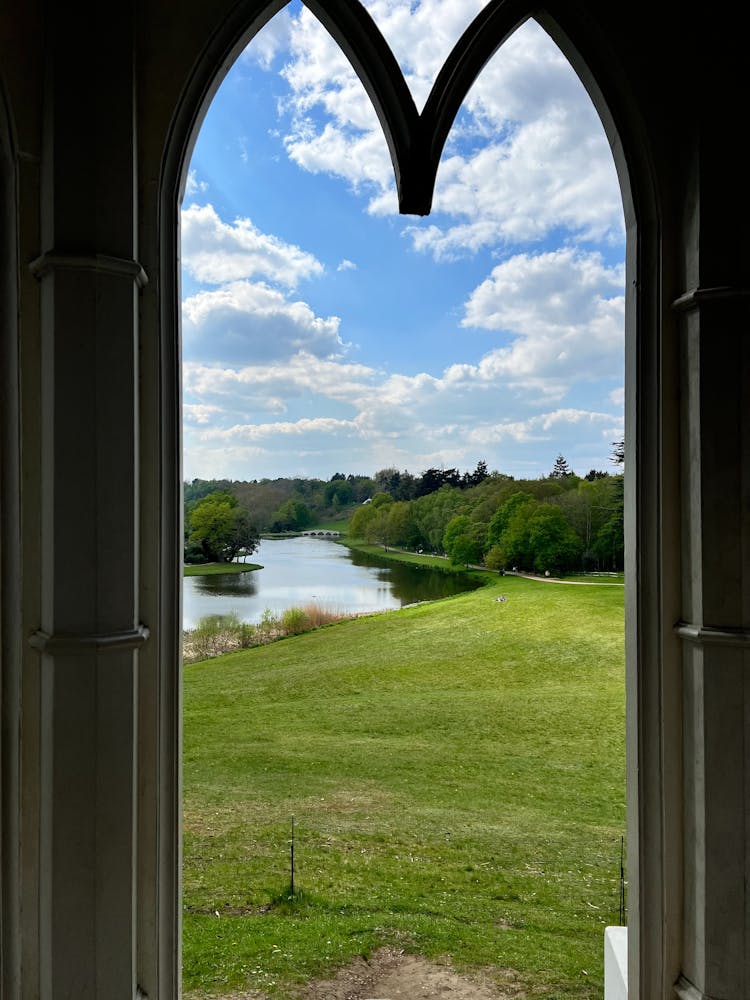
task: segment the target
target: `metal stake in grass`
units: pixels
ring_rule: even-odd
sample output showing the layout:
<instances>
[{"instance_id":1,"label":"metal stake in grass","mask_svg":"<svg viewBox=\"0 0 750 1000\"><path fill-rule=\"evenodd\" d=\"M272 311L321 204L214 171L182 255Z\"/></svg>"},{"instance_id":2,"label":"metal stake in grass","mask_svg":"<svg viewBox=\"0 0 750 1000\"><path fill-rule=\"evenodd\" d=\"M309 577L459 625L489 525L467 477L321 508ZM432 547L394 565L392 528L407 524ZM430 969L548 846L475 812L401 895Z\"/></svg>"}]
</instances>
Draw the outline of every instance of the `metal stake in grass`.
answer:
<instances>
[{"instance_id":1,"label":"metal stake in grass","mask_svg":"<svg viewBox=\"0 0 750 1000\"><path fill-rule=\"evenodd\" d=\"M621 839L620 874L620 887L619 910L619 923L622 927L625 923L626 918L625 895L625 884L624 861L624 835Z\"/></svg>"},{"instance_id":2,"label":"metal stake in grass","mask_svg":"<svg viewBox=\"0 0 750 1000\"><path fill-rule=\"evenodd\" d=\"M293 899L295 895L295 885L294 881L295 865L294 857L295 849L295 819L292 815L291 820L290 860L290 894Z\"/></svg>"}]
</instances>

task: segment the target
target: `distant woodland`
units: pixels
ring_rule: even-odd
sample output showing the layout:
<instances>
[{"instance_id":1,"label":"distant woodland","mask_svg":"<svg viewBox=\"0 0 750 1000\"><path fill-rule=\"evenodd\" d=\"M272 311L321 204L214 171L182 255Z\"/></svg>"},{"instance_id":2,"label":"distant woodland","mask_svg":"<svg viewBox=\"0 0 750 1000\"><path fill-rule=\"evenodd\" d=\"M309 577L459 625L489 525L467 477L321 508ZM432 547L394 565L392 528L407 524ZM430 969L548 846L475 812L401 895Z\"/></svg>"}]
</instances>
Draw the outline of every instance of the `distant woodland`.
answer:
<instances>
[{"instance_id":1,"label":"distant woodland","mask_svg":"<svg viewBox=\"0 0 750 1000\"><path fill-rule=\"evenodd\" d=\"M583 478L575 474L560 454L548 475L534 479L517 479L497 471L489 471L483 460L471 471L430 468L418 475L392 468L381 469L371 477L337 473L328 480L287 478L241 481L196 479L184 484L186 561L227 560L254 550L261 534L303 531L322 524L348 523L348 536L371 543L447 555L455 564L480 564L496 570L513 569L556 574L589 570L614 571L623 569L623 501L622 442L615 444L612 470L590 470Z\"/></svg>"}]
</instances>

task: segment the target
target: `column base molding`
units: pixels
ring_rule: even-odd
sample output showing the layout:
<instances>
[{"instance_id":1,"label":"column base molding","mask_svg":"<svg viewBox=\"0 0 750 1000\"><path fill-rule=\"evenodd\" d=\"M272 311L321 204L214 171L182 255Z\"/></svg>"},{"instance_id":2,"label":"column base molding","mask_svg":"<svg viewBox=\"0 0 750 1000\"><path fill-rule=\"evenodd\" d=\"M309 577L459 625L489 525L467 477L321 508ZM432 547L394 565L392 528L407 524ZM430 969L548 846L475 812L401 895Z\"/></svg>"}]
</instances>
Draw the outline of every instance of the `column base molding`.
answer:
<instances>
[{"instance_id":1,"label":"column base molding","mask_svg":"<svg viewBox=\"0 0 750 1000\"><path fill-rule=\"evenodd\" d=\"M703 992L681 974L674 986L675 997L679 1000L719 1000L711 996Z\"/></svg>"}]
</instances>

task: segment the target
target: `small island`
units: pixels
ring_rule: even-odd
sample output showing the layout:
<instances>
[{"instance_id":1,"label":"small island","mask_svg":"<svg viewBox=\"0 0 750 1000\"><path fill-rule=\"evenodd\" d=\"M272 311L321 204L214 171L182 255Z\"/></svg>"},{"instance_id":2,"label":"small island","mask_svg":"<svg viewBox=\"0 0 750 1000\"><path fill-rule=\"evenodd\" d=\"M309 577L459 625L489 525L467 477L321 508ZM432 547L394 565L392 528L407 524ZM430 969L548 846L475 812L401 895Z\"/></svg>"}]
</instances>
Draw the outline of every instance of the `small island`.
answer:
<instances>
[{"instance_id":1,"label":"small island","mask_svg":"<svg viewBox=\"0 0 750 1000\"><path fill-rule=\"evenodd\" d=\"M263 569L262 565L253 563L221 562L211 562L200 564L185 564L183 567L183 576L211 575L238 574Z\"/></svg>"}]
</instances>

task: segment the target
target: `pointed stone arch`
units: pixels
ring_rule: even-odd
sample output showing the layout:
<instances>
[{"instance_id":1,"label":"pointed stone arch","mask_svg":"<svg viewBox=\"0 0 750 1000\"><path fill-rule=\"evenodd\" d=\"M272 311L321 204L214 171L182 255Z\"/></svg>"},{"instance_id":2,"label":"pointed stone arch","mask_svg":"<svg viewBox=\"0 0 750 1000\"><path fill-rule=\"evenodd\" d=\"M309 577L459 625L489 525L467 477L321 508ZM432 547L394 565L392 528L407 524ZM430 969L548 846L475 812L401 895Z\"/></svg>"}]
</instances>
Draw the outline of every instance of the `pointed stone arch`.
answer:
<instances>
[{"instance_id":1,"label":"pointed stone arch","mask_svg":"<svg viewBox=\"0 0 750 1000\"><path fill-rule=\"evenodd\" d=\"M627 607L628 799L630 982L635 997L666 996L679 972L679 940L674 930L681 922L680 850L664 851L664 844L681 842L681 714L678 707L662 713L665 698L675 706L680 703L679 646L671 632L671 622L679 618L680 584L668 553L679 544L665 508L679 491L679 468L664 455L679 453L676 421L662 419L665 386L674 383L676 323L660 311L661 282L668 268L662 258L665 219L663 193L655 182L660 172L632 84L610 38L598 30L583 4L552 0L541 9L529 0L491 0L459 37L437 77L420 115L391 49L359 0L302 0L343 49L373 103L391 154L401 214L429 214L441 153L460 106L487 62L518 27L533 17L551 37L582 81L604 126L619 179L626 225L626 497ZM172 243L162 257L163 273L171 271L175 291L177 193L183 185L192 144L209 103L233 60L284 3L242 0L207 42L182 92L162 178L163 230Z\"/></svg>"},{"instance_id":2,"label":"pointed stone arch","mask_svg":"<svg viewBox=\"0 0 750 1000\"><path fill-rule=\"evenodd\" d=\"M128 0L118 5L85 4L75 19L66 6L33 1L0 9L0 53L8 113L0 112L0 207L16 230L2 237L2 348L10 360L1 383L20 389L17 402L4 400L0 480L2 716L2 994L8 1000L70 996L165 1000L179 996L180 490L178 211L182 173L202 114L226 67L284 0ZM750 609L750 400L750 352L747 347L750 208L741 127L746 111L745 38L728 3L703 17L658 19L647 1L549 0L541 10L524 7L554 37L585 83L606 126L623 187L628 237L626 455L628 734L631 1000L745 999L750 981L748 748ZM82 529L103 558L68 562L71 493L65 462L76 465L75 488L89 503ZM96 603L118 595L151 631L149 639L125 620L98 631ZM55 643L38 633L42 608L52 589L69 614ZM125 533L133 541L115 570L106 548ZM118 465L110 461L126 430L135 445ZM103 877L91 908L93 880L75 874L83 866ZM123 698L116 679L126 658L129 697ZM79 461L81 452L98 448L102 463ZM76 689L70 677L88 663L92 668ZM96 761L97 787L80 779ZM89 399L88 419L69 421ZM325 0L328 12L343 9L343 0ZM11 688L20 674L22 707ZM119 354L115 378L106 351ZM74 289L88 288L86 311ZM60 529L44 536L52 518ZM140 287L140 264L150 280Z\"/></svg>"}]
</instances>

